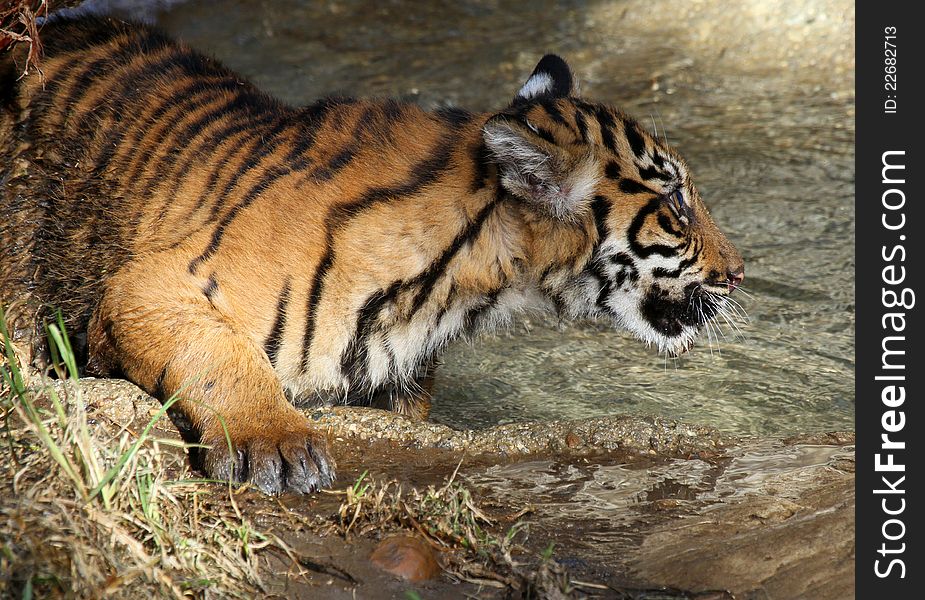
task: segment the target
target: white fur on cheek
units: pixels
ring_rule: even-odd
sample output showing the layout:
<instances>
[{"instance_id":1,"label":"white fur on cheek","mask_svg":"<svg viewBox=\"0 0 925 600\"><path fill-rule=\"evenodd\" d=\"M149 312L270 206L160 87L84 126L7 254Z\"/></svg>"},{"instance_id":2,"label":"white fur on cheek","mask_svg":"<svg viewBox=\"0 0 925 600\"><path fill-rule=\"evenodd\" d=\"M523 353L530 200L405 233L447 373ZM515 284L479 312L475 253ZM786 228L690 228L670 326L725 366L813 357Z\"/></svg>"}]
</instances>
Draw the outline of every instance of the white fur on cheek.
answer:
<instances>
[{"instance_id":1,"label":"white fur on cheek","mask_svg":"<svg viewBox=\"0 0 925 600\"><path fill-rule=\"evenodd\" d=\"M555 209L556 216L560 218L571 219L582 213L589 203L596 190L601 178L599 166L592 158L588 157L580 163L578 167L570 172L566 181L561 190L561 196L557 201Z\"/></svg>"}]
</instances>

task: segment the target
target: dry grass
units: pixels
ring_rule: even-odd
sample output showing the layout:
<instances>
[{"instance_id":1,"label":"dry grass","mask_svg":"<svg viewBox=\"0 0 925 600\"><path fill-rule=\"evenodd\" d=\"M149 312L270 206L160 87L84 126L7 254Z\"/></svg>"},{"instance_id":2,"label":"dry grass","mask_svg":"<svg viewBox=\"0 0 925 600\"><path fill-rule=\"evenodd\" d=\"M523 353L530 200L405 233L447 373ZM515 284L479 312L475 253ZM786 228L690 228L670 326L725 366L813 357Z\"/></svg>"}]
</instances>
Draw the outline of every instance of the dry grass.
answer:
<instances>
[{"instance_id":1,"label":"dry grass","mask_svg":"<svg viewBox=\"0 0 925 600\"><path fill-rule=\"evenodd\" d=\"M513 558L513 551L523 552L522 542L526 542L527 528L519 520L503 535L492 534L498 525L479 508L468 489L456 480L458 468L444 484L421 490L413 487L406 489L398 482L367 480L365 472L353 486L346 490L333 529L346 538L352 535L379 535L398 530L416 534L441 553L444 571L460 580L506 590L509 597L559 599L581 597L563 568L552 560L552 547L545 551L538 564L521 564ZM517 519L522 513L509 518Z\"/></svg>"},{"instance_id":2,"label":"dry grass","mask_svg":"<svg viewBox=\"0 0 925 600\"><path fill-rule=\"evenodd\" d=\"M137 434L100 421L90 422L76 373L73 355L60 325L49 327L50 341L56 355L60 380L54 384L49 379L23 370L3 325L4 354L0 390L0 470L0 597L141 597L172 598L201 597L207 589L223 596L251 597L263 589L257 556L260 549L274 544L277 550L287 550L281 541L257 531L237 507L232 489L222 498L221 486L206 486L189 476L184 445L172 439L158 439L152 435L154 423L163 416L169 403Z\"/></svg>"},{"instance_id":3,"label":"dry grass","mask_svg":"<svg viewBox=\"0 0 925 600\"><path fill-rule=\"evenodd\" d=\"M271 531L259 531L235 501L238 490L193 478L188 466L187 445L173 438L157 438L155 426L173 402L169 399L139 432L127 429L89 412L77 376L77 366L61 321L47 328L57 379L26 370L10 339L0 310L0 574L0 597L132 598L249 597L264 595L279 574L267 566L270 557L290 563L297 573L305 569L331 574L350 583L350 574L297 553ZM500 525L479 508L470 491L457 480L455 471L443 485L421 489L362 478L342 492L343 500L337 514L312 518L315 532L352 536L378 537L397 530L415 533L440 551L445 572L460 580L501 589L511 598L568 598L581 597L563 569L551 559L551 551L525 565L512 558L515 550L523 556L527 530L518 523L499 536ZM281 523L283 515L271 515Z\"/></svg>"},{"instance_id":4,"label":"dry grass","mask_svg":"<svg viewBox=\"0 0 925 600\"><path fill-rule=\"evenodd\" d=\"M15 44L25 44L28 48L25 63L21 67L23 76L28 74L31 68L41 72L40 66L42 47L36 17L47 16L48 8L48 3L44 0L33 1L29 0L1 0L0 5L0 52L11 49Z\"/></svg>"},{"instance_id":5,"label":"dry grass","mask_svg":"<svg viewBox=\"0 0 925 600\"><path fill-rule=\"evenodd\" d=\"M52 2L45 0L0 0L0 53L11 50L13 46L20 44L26 45L28 49L24 63L19 67L23 76L29 74L30 70L41 72L42 45L40 35L41 28L37 22L38 18L47 16L50 11L60 8L78 6L83 0L60 0Z\"/></svg>"}]
</instances>

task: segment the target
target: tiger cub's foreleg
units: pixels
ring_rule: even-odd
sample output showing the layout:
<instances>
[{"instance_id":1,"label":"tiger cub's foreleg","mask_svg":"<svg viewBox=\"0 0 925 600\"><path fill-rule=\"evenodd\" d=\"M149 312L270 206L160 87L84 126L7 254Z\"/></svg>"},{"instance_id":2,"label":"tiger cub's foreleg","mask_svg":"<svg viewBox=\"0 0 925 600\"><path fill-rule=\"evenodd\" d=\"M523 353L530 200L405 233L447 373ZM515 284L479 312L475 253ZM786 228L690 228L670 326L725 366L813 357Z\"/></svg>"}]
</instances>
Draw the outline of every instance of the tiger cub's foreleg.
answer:
<instances>
[{"instance_id":1,"label":"tiger cub's foreleg","mask_svg":"<svg viewBox=\"0 0 925 600\"><path fill-rule=\"evenodd\" d=\"M245 328L214 308L209 298L189 282L189 275L158 265L137 264L118 273L108 282L106 292L89 326L90 364L120 368L128 378L163 401L176 394L180 399L175 406L206 448L199 453L199 465L213 478L235 482L250 482L263 491L274 495L288 490L304 493L330 485L334 477L334 464L329 455L324 436L310 427L307 419L286 400L281 384L263 350L247 336Z\"/></svg>"}]
</instances>

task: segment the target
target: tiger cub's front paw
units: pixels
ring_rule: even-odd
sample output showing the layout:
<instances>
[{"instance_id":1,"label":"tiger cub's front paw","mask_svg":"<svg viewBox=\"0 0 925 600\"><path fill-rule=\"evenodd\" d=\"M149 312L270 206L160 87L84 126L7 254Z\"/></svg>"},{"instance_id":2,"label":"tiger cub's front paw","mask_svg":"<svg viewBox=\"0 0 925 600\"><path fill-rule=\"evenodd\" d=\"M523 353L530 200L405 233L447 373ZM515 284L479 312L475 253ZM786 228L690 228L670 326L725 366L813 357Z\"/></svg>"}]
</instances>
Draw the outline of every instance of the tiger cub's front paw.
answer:
<instances>
[{"instance_id":1,"label":"tiger cub's front paw","mask_svg":"<svg viewBox=\"0 0 925 600\"><path fill-rule=\"evenodd\" d=\"M335 477L335 464L330 455L325 437L310 427L300 414L287 421L288 413L278 419L275 427L265 422L250 428L231 423L227 425L227 434L219 424L202 433L201 440L206 447L202 459L202 468L213 478L234 483L249 482L266 494L277 495L287 492L305 494L331 485Z\"/></svg>"}]
</instances>

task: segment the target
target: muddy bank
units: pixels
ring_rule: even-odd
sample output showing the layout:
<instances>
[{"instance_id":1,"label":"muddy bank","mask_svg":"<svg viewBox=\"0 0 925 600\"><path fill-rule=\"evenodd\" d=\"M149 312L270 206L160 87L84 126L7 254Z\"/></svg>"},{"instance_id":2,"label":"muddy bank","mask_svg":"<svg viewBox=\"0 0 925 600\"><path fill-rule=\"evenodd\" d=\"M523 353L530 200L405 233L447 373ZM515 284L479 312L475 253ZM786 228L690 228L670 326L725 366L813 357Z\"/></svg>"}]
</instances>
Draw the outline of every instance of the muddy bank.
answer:
<instances>
[{"instance_id":1,"label":"muddy bank","mask_svg":"<svg viewBox=\"0 0 925 600\"><path fill-rule=\"evenodd\" d=\"M554 561L584 587L572 586L574 594L604 597L653 597L643 590L663 589L662 598L717 597L842 599L853 595L854 434L845 433L775 438L735 438L711 429L657 418L624 416L566 422L512 424L481 430L456 431L434 423L418 423L380 410L339 408L306 410L307 417L329 432L338 464L338 480L333 491L306 497L286 496L274 500L251 491L240 493L239 506L312 561L298 570L278 560L268 586L278 593L312 593L314 597L401 597L412 588L426 597L503 597L506 588L459 579L445 572L436 578L412 584L375 566L369 559L379 541L403 531L390 525L343 538L329 526L349 487L365 473L365 481L400 483L405 491L440 485L455 472L493 523L488 527L502 535L516 523L524 532L513 559L536 567L544 550L551 547ZM126 381L87 379L83 383L89 403L101 409L93 414L133 430L158 409L158 403ZM452 549L435 551L440 563L447 566ZM175 436L168 422L160 433Z\"/></svg>"}]
</instances>

